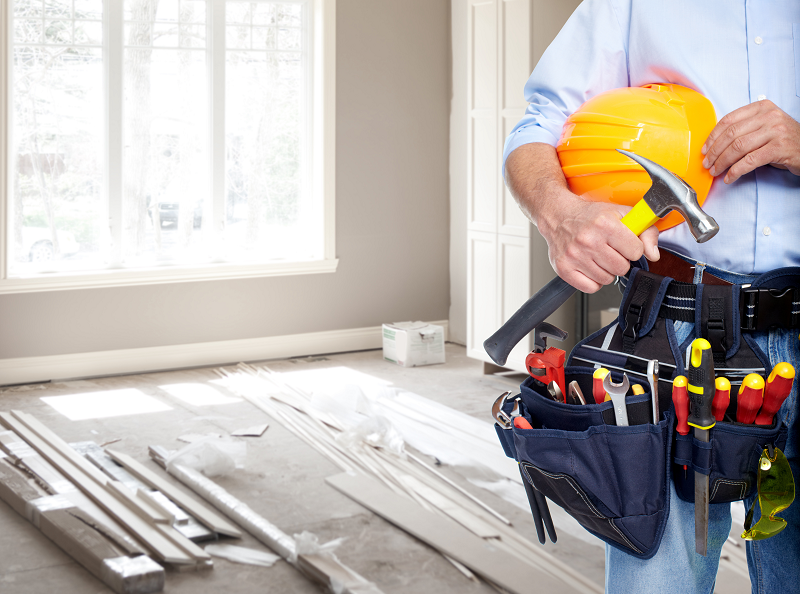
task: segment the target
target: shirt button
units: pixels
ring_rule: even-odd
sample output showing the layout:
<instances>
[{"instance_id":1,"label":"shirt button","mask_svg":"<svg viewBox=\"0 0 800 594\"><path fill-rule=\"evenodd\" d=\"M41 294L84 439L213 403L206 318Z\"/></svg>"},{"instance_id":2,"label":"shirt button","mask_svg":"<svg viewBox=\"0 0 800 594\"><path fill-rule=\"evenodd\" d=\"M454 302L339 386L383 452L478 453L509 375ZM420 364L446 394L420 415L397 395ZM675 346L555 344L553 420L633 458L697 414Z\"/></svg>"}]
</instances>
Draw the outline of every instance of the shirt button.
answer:
<instances>
[{"instance_id":1,"label":"shirt button","mask_svg":"<svg viewBox=\"0 0 800 594\"><path fill-rule=\"evenodd\" d=\"M769 236L771 233L771 228L768 226L767 226L763 228L763 233L765 236Z\"/></svg>"},{"instance_id":2,"label":"shirt button","mask_svg":"<svg viewBox=\"0 0 800 594\"><path fill-rule=\"evenodd\" d=\"M757 45L759 45L763 43L763 39L760 36L756 36L754 40Z\"/></svg>"},{"instance_id":3,"label":"shirt button","mask_svg":"<svg viewBox=\"0 0 800 594\"><path fill-rule=\"evenodd\" d=\"M760 101L762 101L766 99L766 95L762 94L761 94L756 98Z\"/></svg>"}]
</instances>

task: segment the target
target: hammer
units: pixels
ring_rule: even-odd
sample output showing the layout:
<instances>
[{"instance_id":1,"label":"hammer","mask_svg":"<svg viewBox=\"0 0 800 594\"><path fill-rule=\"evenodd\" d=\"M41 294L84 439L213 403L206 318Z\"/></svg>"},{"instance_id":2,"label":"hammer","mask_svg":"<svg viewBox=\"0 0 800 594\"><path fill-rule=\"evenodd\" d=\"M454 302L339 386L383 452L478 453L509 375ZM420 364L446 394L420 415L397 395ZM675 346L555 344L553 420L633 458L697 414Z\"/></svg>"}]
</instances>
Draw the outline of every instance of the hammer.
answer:
<instances>
[{"instance_id":1,"label":"hammer","mask_svg":"<svg viewBox=\"0 0 800 594\"><path fill-rule=\"evenodd\" d=\"M621 153L632 159L644 168L652 180L651 186L640 201L620 221L638 235L672 210L677 210L685 219L695 240L702 243L712 238L719 230L718 223L700 208L695 191L679 177L657 163L628 151L616 149ZM533 296L492 335L483 344L486 351L495 363L502 366L506 363L509 353L520 340L558 309L577 290L557 276Z\"/></svg>"}]
</instances>

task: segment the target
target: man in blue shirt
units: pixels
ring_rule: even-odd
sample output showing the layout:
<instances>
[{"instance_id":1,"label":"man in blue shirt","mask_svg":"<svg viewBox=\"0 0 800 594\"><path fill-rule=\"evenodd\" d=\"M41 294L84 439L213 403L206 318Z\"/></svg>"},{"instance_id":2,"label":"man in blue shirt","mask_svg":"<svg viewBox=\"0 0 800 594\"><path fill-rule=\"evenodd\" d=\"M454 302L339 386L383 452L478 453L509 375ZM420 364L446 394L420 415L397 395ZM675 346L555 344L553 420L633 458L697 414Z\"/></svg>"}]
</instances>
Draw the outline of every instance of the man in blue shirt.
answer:
<instances>
[{"instance_id":1,"label":"man in blue shirt","mask_svg":"<svg viewBox=\"0 0 800 594\"><path fill-rule=\"evenodd\" d=\"M795 0L751 0L735 3L726 0L584 0L545 53L524 88L529 109L507 139L504 152L504 177L520 206L548 243L550 261L557 274L580 290L590 294L628 272L630 260L659 260L659 245L685 256L700 272L704 269L740 285L772 269L800 266L800 102L800 3ZM619 221L625 209L616 205L585 201L570 192L554 148L566 118L588 99L607 90L651 83L674 83L695 89L709 99L722 117L704 145L705 166L715 178L703 209L719 222L720 233L709 243L695 244L685 223L660 233L653 226L638 238ZM607 546L607 592L712 592L722 545L731 529L728 504L711 505L708 557L694 553L694 507L678 499L671 489L669 522L658 554L645 562ZM788 528L772 539L747 543L753 592L796 591L800 554L800 502L781 515L789 520ZM772 364L785 360L800 369L798 329L776 329L754 337ZM798 484L798 381L780 411L789 427L789 440L785 449ZM688 336L692 325L678 329L679 336Z\"/></svg>"}]
</instances>

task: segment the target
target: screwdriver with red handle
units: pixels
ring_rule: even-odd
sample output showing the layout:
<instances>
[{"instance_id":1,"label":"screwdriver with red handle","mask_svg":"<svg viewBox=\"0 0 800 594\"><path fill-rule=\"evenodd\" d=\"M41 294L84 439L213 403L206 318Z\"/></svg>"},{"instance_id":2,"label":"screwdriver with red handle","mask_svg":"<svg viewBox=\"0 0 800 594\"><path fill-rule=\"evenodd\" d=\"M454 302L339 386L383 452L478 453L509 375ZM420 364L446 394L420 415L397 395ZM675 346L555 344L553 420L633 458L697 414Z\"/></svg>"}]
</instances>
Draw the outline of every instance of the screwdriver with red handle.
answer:
<instances>
[{"instance_id":1,"label":"screwdriver with red handle","mask_svg":"<svg viewBox=\"0 0 800 594\"><path fill-rule=\"evenodd\" d=\"M763 402L764 380L761 376L755 373L751 373L744 378L737 397L737 407L736 418L737 422L745 424L752 424L754 421Z\"/></svg>"},{"instance_id":2,"label":"screwdriver with red handle","mask_svg":"<svg viewBox=\"0 0 800 594\"><path fill-rule=\"evenodd\" d=\"M606 393L605 389L603 387L603 381L605 377L609 372L607 368L599 367L593 373L592 393L595 403L600 404L605 401Z\"/></svg>"},{"instance_id":3,"label":"screwdriver with red handle","mask_svg":"<svg viewBox=\"0 0 800 594\"><path fill-rule=\"evenodd\" d=\"M795 370L791 364L783 362L775 365L767 380L764 392L763 402L760 411L755 420L755 425L772 425L773 418L791 391L795 374Z\"/></svg>"},{"instance_id":4,"label":"screwdriver with red handle","mask_svg":"<svg viewBox=\"0 0 800 594\"><path fill-rule=\"evenodd\" d=\"M717 377L715 381L715 394L712 405L712 411L714 416L717 421L723 421L725 414L730 403L730 393L731 385L729 380L724 377Z\"/></svg>"},{"instance_id":5,"label":"screwdriver with red handle","mask_svg":"<svg viewBox=\"0 0 800 594\"><path fill-rule=\"evenodd\" d=\"M686 376L681 375L674 378L673 383L672 398L675 408L677 423L676 429L680 435L687 435L689 432L689 427L687 422L689 411L688 381Z\"/></svg>"},{"instance_id":6,"label":"screwdriver with red handle","mask_svg":"<svg viewBox=\"0 0 800 594\"><path fill-rule=\"evenodd\" d=\"M689 411L688 381L687 377L682 375L674 378L673 382L672 397L676 415L677 421L676 429L679 434L684 436L689 433L689 427L687 422ZM687 465L683 465L684 471L687 471Z\"/></svg>"}]
</instances>

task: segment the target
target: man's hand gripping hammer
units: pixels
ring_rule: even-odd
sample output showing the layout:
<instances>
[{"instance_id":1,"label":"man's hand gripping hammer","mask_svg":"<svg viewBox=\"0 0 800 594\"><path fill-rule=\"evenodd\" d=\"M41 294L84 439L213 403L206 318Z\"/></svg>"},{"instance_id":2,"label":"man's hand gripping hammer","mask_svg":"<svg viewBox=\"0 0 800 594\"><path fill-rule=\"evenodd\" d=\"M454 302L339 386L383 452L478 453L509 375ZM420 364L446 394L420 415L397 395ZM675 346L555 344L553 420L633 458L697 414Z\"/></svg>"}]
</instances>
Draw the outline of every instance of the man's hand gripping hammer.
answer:
<instances>
[{"instance_id":1,"label":"man's hand gripping hammer","mask_svg":"<svg viewBox=\"0 0 800 594\"><path fill-rule=\"evenodd\" d=\"M695 191L679 177L657 163L628 151L616 149L643 167L652 180L652 184L641 200L620 221L638 235L672 210L678 211L685 219L695 240L702 243L712 238L719 230L718 223L700 208ZM490 337L484 343L485 350L496 364L504 366L511 351L517 343L561 306L577 290L557 276L533 296Z\"/></svg>"}]
</instances>

